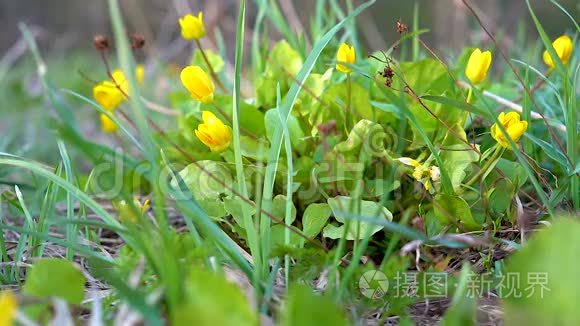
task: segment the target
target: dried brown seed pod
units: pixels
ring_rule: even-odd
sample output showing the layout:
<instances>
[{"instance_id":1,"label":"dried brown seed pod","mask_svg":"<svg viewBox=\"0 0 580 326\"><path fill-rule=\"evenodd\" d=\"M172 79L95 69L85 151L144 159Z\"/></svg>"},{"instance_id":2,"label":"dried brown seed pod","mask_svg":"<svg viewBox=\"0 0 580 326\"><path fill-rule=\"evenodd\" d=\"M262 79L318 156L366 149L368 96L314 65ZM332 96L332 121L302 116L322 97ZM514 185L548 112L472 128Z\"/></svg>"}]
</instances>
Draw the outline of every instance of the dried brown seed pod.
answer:
<instances>
[{"instance_id":1,"label":"dried brown seed pod","mask_svg":"<svg viewBox=\"0 0 580 326\"><path fill-rule=\"evenodd\" d=\"M98 34L94 36L93 40L93 44L95 48L99 51L101 51L106 49L109 47L109 43L108 39L105 36Z\"/></svg>"}]
</instances>

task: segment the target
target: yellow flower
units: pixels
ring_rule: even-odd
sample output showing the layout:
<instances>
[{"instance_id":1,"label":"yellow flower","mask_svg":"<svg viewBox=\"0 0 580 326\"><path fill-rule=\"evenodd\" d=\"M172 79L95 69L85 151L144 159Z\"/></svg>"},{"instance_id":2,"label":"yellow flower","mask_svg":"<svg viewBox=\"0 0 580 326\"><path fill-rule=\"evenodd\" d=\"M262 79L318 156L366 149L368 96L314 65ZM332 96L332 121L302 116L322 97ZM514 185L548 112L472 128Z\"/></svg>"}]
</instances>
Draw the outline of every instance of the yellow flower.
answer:
<instances>
[{"instance_id":1,"label":"yellow flower","mask_svg":"<svg viewBox=\"0 0 580 326\"><path fill-rule=\"evenodd\" d=\"M520 121L520 115L516 112L510 112L506 114L503 111L498 117L498 121L502 124L510 138L515 142L518 142L521 137L527 129L528 125L527 121ZM506 148L510 146L508 141L497 124L494 124L491 128L491 134L494 139L502 146Z\"/></svg>"},{"instance_id":2,"label":"yellow flower","mask_svg":"<svg viewBox=\"0 0 580 326\"><path fill-rule=\"evenodd\" d=\"M125 99L128 93L129 84L127 79L122 70L116 69L111 74L113 81L107 80L96 85L93 89L93 96L98 103L104 108L110 111L115 110ZM136 78L139 83L143 82L144 74L144 69L142 65L138 65L136 68Z\"/></svg>"},{"instance_id":3,"label":"yellow flower","mask_svg":"<svg viewBox=\"0 0 580 326\"><path fill-rule=\"evenodd\" d=\"M100 119L103 132L108 133L115 133L118 129L118 125L111 119L106 115L104 114L100 114Z\"/></svg>"},{"instance_id":4,"label":"yellow flower","mask_svg":"<svg viewBox=\"0 0 580 326\"><path fill-rule=\"evenodd\" d=\"M181 28L181 34L184 39L187 40L202 39L206 34L205 27L203 21L203 13L199 12L197 17L190 14L188 14L178 20Z\"/></svg>"},{"instance_id":5,"label":"yellow flower","mask_svg":"<svg viewBox=\"0 0 580 326\"><path fill-rule=\"evenodd\" d=\"M345 65L340 63L355 64L356 56L354 47L344 43L339 47L337 54L336 59L338 63L336 65L336 69L341 72L346 73L351 73L352 69Z\"/></svg>"},{"instance_id":6,"label":"yellow flower","mask_svg":"<svg viewBox=\"0 0 580 326\"><path fill-rule=\"evenodd\" d=\"M411 174L414 179L422 184L426 190L432 192L433 188L433 182L437 182L440 181L440 168L436 166L427 166L427 164L423 165L416 160L408 157L403 157L396 159L400 162L406 165L414 168Z\"/></svg>"},{"instance_id":7,"label":"yellow flower","mask_svg":"<svg viewBox=\"0 0 580 326\"><path fill-rule=\"evenodd\" d=\"M93 96L100 105L107 110L111 111L116 109L124 100L124 95L117 87L114 82L108 81L103 81L95 86L93 89Z\"/></svg>"},{"instance_id":8,"label":"yellow flower","mask_svg":"<svg viewBox=\"0 0 580 326\"><path fill-rule=\"evenodd\" d=\"M215 88L213 82L210 78L202 68L198 66L186 66L181 72L180 76L183 86L189 91L193 98L203 103L210 103L213 101Z\"/></svg>"},{"instance_id":9,"label":"yellow flower","mask_svg":"<svg viewBox=\"0 0 580 326\"><path fill-rule=\"evenodd\" d=\"M13 293L9 291L0 292L0 326L8 326L12 325L15 318L18 306L17 301Z\"/></svg>"},{"instance_id":10,"label":"yellow flower","mask_svg":"<svg viewBox=\"0 0 580 326\"><path fill-rule=\"evenodd\" d=\"M230 127L226 125L220 120L210 111L202 111L202 117L203 123L199 125L197 130L194 131L196 135L205 145L209 147L212 152L216 153L220 153L224 151L229 147L232 137L232 131Z\"/></svg>"},{"instance_id":11,"label":"yellow flower","mask_svg":"<svg viewBox=\"0 0 580 326\"><path fill-rule=\"evenodd\" d=\"M465 72L468 79L474 84L482 82L486 77L492 61L492 55L490 51L483 52L478 48L471 53Z\"/></svg>"},{"instance_id":12,"label":"yellow flower","mask_svg":"<svg viewBox=\"0 0 580 326\"><path fill-rule=\"evenodd\" d=\"M124 200L121 200L117 202L113 202L113 206L117 212L120 220L124 223L134 223L138 222L138 217L132 207ZM145 199L142 203L138 197L133 197L133 204L140 214L145 215L149 209L150 203L150 199Z\"/></svg>"},{"instance_id":13,"label":"yellow flower","mask_svg":"<svg viewBox=\"0 0 580 326\"><path fill-rule=\"evenodd\" d=\"M425 178L429 176L429 169L425 167L421 166L416 166L412 174L413 178L414 178L418 181L420 181Z\"/></svg>"},{"instance_id":14,"label":"yellow flower","mask_svg":"<svg viewBox=\"0 0 580 326\"><path fill-rule=\"evenodd\" d=\"M574 45L571 38L566 35L562 35L555 40L552 44L553 48L563 64L567 64L572 54ZM543 59L546 65L551 69L555 68L555 64L551 56L547 50L543 54Z\"/></svg>"}]
</instances>

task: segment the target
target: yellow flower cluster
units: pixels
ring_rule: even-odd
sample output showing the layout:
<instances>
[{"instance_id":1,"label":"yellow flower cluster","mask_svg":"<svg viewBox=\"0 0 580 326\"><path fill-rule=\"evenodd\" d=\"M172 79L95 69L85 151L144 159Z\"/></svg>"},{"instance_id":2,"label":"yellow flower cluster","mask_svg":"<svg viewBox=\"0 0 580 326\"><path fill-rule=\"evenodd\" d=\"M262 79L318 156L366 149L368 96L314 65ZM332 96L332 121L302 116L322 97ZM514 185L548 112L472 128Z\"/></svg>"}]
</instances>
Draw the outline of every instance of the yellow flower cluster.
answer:
<instances>
[{"instance_id":1,"label":"yellow flower cluster","mask_svg":"<svg viewBox=\"0 0 580 326\"><path fill-rule=\"evenodd\" d=\"M411 174L414 179L422 184L427 191L431 191L433 188L433 182L437 182L440 181L440 168L434 165L425 165L420 163L416 160L408 157L402 157L397 160L406 165L415 168Z\"/></svg>"},{"instance_id":2,"label":"yellow flower cluster","mask_svg":"<svg viewBox=\"0 0 580 326\"><path fill-rule=\"evenodd\" d=\"M129 83L124 73L120 69L116 69L111 74L112 80L106 80L99 83L93 87L93 96L99 105L112 114L125 100L129 93ZM103 132L110 133L117 132L118 128L114 121L104 114L100 114L100 119ZM138 65L135 72L136 79L140 83L142 83L144 76L144 68L142 65Z\"/></svg>"}]
</instances>

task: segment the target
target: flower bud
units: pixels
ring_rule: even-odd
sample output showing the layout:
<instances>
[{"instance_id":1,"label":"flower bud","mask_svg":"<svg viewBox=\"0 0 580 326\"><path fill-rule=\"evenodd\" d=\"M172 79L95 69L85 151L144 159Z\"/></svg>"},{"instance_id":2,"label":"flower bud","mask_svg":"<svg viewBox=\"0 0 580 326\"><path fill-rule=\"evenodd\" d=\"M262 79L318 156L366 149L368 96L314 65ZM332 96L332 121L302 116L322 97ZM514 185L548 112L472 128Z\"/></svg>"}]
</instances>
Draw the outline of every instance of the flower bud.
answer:
<instances>
[{"instance_id":1,"label":"flower bud","mask_svg":"<svg viewBox=\"0 0 580 326\"><path fill-rule=\"evenodd\" d=\"M336 59L338 63L336 65L336 69L341 72L346 73L351 73L353 69L341 63L354 64L356 59L356 55L354 47L344 43L339 47L337 54Z\"/></svg>"},{"instance_id":2,"label":"flower bud","mask_svg":"<svg viewBox=\"0 0 580 326\"><path fill-rule=\"evenodd\" d=\"M560 60L564 65L567 64L573 52L573 43L571 38L566 35L562 35L555 40L552 45L556 53ZM546 65L551 69L555 68L555 64L549 52L546 50L543 54L543 59Z\"/></svg>"},{"instance_id":3,"label":"flower bud","mask_svg":"<svg viewBox=\"0 0 580 326\"><path fill-rule=\"evenodd\" d=\"M482 82L486 77L492 61L492 55L490 51L483 52L478 48L472 52L469 58L465 73L468 79L474 84Z\"/></svg>"},{"instance_id":4,"label":"flower bud","mask_svg":"<svg viewBox=\"0 0 580 326\"><path fill-rule=\"evenodd\" d=\"M182 83L186 89L190 92L191 96L197 100L203 103L210 103L213 101L215 88L213 82L207 74L201 67L197 66L186 66L181 72L180 76Z\"/></svg>"}]
</instances>

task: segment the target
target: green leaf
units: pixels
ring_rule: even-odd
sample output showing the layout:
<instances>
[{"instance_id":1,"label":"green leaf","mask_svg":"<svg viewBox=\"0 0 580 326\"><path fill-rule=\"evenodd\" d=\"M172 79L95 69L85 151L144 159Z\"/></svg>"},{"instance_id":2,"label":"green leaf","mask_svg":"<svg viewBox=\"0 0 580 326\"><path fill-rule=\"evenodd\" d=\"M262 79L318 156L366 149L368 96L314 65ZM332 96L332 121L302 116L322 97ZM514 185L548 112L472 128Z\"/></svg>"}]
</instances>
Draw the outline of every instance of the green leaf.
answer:
<instances>
[{"instance_id":1,"label":"green leaf","mask_svg":"<svg viewBox=\"0 0 580 326\"><path fill-rule=\"evenodd\" d=\"M189 165L179 172L179 175L197 200L205 198L212 199L216 199L224 194L228 195L231 194L231 186L233 183L233 178L231 173L225 164L214 161L207 160L205 161L199 161ZM172 185L175 189L178 182L174 179L172 181Z\"/></svg>"},{"instance_id":2,"label":"green leaf","mask_svg":"<svg viewBox=\"0 0 580 326\"><path fill-rule=\"evenodd\" d=\"M223 69L225 65L224 61L221 56L217 53L210 49L204 49L205 54L215 73L220 73ZM202 53L199 49L195 49L193 55L192 60L192 64L199 66L206 70L207 64L203 57Z\"/></svg>"},{"instance_id":3,"label":"green leaf","mask_svg":"<svg viewBox=\"0 0 580 326\"><path fill-rule=\"evenodd\" d=\"M271 108L276 107L276 90L278 83L280 86L280 90L282 94L286 93L294 81L293 76L297 75L303 65L303 60L299 53L294 49L291 46L286 40L282 40L273 47L268 57L265 70L262 76L258 80L256 84L257 102L260 107Z\"/></svg>"},{"instance_id":4,"label":"green leaf","mask_svg":"<svg viewBox=\"0 0 580 326\"><path fill-rule=\"evenodd\" d=\"M274 248L285 245L285 236L286 226L278 224L271 227L270 232L270 248ZM290 232L290 246L297 247L301 242L303 238L294 232Z\"/></svg>"},{"instance_id":5,"label":"green leaf","mask_svg":"<svg viewBox=\"0 0 580 326\"><path fill-rule=\"evenodd\" d=\"M342 196L331 198L327 201L337 221L344 224L346 223L346 218L350 215L358 215L369 218L374 218L392 221L392 215L389 210L375 202L362 200L358 203L356 203L354 198ZM347 240L354 240L358 236L359 239L363 239L367 236L371 236L383 229L383 226L366 222L356 221L351 223L347 235ZM336 239L342 237L342 233L337 237L337 229L341 229L344 230L344 226L337 228L332 225L328 225L324 230L323 235L329 238ZM354 204L360 204L360 214L355 214Z\"/></svg>"},{"instance_id":6,"label":"green leaf","mask_svg":"<svg viewBox=\"0 0 580 326\"><path fill-rule=\"evenodd\" d=\"M57 297L73 304L80 304L84 297L84 292L85 278L81 271L75 267L72 263L63 259L45 258L37 261L27 274L26 281L22 292L27 295L39 297Z\"/></svg>"},{"instance_id":7,"label":"green leaf","mask_svg":"<svg viewBox=\"0 0 580 326\"><path fill-rule=\"evenodd\" d=\"M510 289L506 287L507 282L499 283L504 287L502 291L505 310L505 325L580 325L580 316L578 312L578 304L580 300L580 283L577 278L580 273L580 265L578 261L578 252L580 252L580 223L575 219L556 217L553 226L536 233L521 251L516 252L507 262L505 272L519 277L519 282L513 284L514 290L519 292L521 296L507 294ZM540 289L545 286L544 291Z\"/></svg>"},{"instance_id":8,"label":"green leaf","mask_svg":"<svg viewBox=\"0 0 580 326\"><path fill-rule=\"evenodd\" d=\"M286 326L311 326L330 325L337 326L349 324L341 307L337 306L333 299L328 297L314 294L312 290L302 285L296 285L291 288L286 307L282 315L281 325Z\"/></svg>"},{"instance_id":9,"label":"green leaf","mask_svg":"<svg viewBox=\"0 0 580 326\"><path fill-rule=\"evenodd\" d=\"M320 204L316 203L308 206L304 212L302 219L303 229L305 236L309 238L313 238L317 236L326 224L332 212L330 206L324 202Z\"/></svg>"},{"instance_id":10,"label":"green leaf","mask_svg":"<svg viewBox=\"0 0 580 326\"><path fill-rule=\"evenodd\" d=\"M506 211L509 207L512 201L514 196L515 188L513 184L510 180L504 179L499 179L495 186L488 191L488 201L490 206L494 212L498 213L502 213Z\"/></svg>"},{"instance_id":11,"label":"green leaf","mask_svg":"<svg viewBox=\"0 0 580 326\"><path fill-rule=\"evenodd\" d=\"M434 198L433 202L434 210L436 216L442 224L450 225L454 219L455 220L460 221L465 228L469 230L481 230L481 225L474 218L469 206L465 200L458 196L442 194L437 194Z\"/></svg>"},{"instance_id":12,"label":"green leaf","mask_svg":"<svg viewBox=\"0 0 580 326\"><path fill-rule=\"evenodd\" d=\"M359 154L360 150L364 149L366 154L373 156L382 155L385 150L384 145L382 142L386 137L386 133L381 125L369 120L365 119L358 121L349 134L346 140L336 145L335 150L341 153Z\"/></svg>"},{"instance_id":13,"label":"green leaf","mask_svg":"<svg viewBox=\"0 0 580 326\"><path fill-rule=\"evenodd\" d=\"M305 148L306 144L303 140L305 136L304 132L301 128L296 116L290 115L286 123L290 137L291 143L293 148L296 148L301 151ZM280 118L279 109L275 108L267 111L265 115L265 119L266 133L268 140L272 141L276 130L282 128L282 124Z\"/></svg>"},{"instance_id":14,"label":"green leaf","mask_svg":"<svg viewBox=\"0 0 580 326\"><path fill-rule=\"evenodd\" d=\"M453 188L457 191L459 189L469 170L471 163L478 161L478 154L470 147L467 144L457 141L455 137L448 135L446 140L452 140L454 144L444 144L445 148L441 150L440 156L445 165L445 167L449 174ZM465 133L462 128L454 128L459 135L465 136Z\"/></svg>"},{"instance_id":15,"label":"green leaf","mask_svg":"<svg viewBox=\"0 0 580 326\"><path fill-rule=\"evenodd\" d=\"M286 213L286 209L287 197L284 195L278 195L274 197L272 204L272 215L283 221L284 221ZM290 224L291 224L295 221L296 217L297 211L293 203L292 202L291 215Z\"/></svg>"},{"instance_id":16,"label":"green leaf","mask_svg":"<svg viewBox=\"0 0 580 326\"><path fill-rule=\"evenodd\" d=\"M505 159L501 158L496 165L496 169L497 168L502 171L505 176L515 185L519 188L525 184L528 178L528 176L525 170L519 163L510 161Z\"/></svg>"},{"instance_id":17,"label":"green leaf","mask_svg":"<svg viewBox=\"0 0 580 326\"><path fill-rule=\"evenodd\" d=\"M225 210L233 217L236 222L241 228L245 228L244 217L243 213L244 205L248 210L251 216L252 215L256 214L256 210L255 206L248 203L243 200L238 196L229 196L223 199L224 205Z\"/></svg>"},{"instance_id":18,"label":"green leaf","mask_svg":"<svg viewBox=\"0 0 580 326\"><path fill-rule=\"evenodd\" d=\"M260 161L267 161L267 155L269 148L267 141L260 139L254 139L247 136L240 136L240 143L242 155L245 157L251 158Z\"/></svg>"},{"instance_id":19,"label":"green leaf","mask_svg":"<svg viewBox=\"0 0 580 326\"><path fill-rule=\"evenodd\" d=\"M182 304L176 308L176 310L172 315L172 324L177 325L242 325L253 326L258 324L258 317L255 312L251 309L247 297L245 297L240 288L226 279L223 275L213 273L197 267L190 274L185 283L185 297Z\"/></svg>"},{"instance_id":20,"label":"green leaf","mask_svg":"<svg viewBox=\"0 0 580 326\"><path fill-rule=\"evenodd\" d=\"M239 115L239 123L242 135L253 137L260 137L265 135L264 114L254 106L240 100L239 105L240 111L244 113ZM232 96L216 94L214 100L211 104L201 104L200 110L211 111L225 123L233 128L232 122L233 118L232 107L233 109L233 100ZM198 125L195 125L190 128L196 129Z\"/></svg>"}]
</instances>

